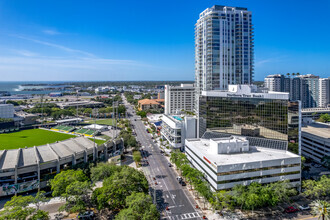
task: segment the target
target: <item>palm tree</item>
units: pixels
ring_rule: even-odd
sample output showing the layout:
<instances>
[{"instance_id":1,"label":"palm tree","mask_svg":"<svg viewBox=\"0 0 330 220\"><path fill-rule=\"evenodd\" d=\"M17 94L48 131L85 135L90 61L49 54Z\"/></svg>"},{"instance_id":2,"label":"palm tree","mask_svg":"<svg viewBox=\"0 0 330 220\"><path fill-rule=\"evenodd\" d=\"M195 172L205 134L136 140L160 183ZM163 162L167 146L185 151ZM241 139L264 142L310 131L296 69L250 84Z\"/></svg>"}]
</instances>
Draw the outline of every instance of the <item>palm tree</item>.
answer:
<instances>
[{"instance_id":1,"label":"palm tree","mask_svg":"<svg viewBox=\"0 0 330 220\"><path fill-rule=\"evenodd\" d=\"M290 73L285 74L289 77L290 77Z\"/></svg>"},{"instance_id":2,"label":"palm tree","mask_svg":"<svg viewBox=\"0 0 330 220\"><path fill-rule=\"evenodd\" d=\"M298 76L301 74L299 72L295 74Z\"/></svg>"},{"instance_id":3,"label":"palm tree","mask_svg":"<svg viewBox=\"0 0 330 220\"><path fill-rule=\"evenodd\" d=\"M330 203L326 202L328 201L321 200L317 200L313 202L312 201L311 207L312 205L312 212L311 212L314 216L318 215L319 216L318 219L327 220L329 220L330 218L330 211L329 213L330 207Z\"/></svg>"}]
</instances>

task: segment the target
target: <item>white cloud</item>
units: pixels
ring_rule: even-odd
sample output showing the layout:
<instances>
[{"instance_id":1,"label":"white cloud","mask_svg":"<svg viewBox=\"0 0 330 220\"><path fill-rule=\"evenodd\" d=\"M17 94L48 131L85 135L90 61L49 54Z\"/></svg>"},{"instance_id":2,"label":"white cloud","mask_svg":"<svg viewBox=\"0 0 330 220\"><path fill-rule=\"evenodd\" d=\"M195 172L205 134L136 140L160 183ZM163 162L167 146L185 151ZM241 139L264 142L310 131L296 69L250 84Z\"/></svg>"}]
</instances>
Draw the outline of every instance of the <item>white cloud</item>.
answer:
<instances>
[{"instance_id":1,"label":"white cloud","mask_svg":"<svg viewBox=\"0 0 330 220\"><path fill-rule=\"evenodd\" d=\"M61 33L55 30L47 29L46 30L42 30L43 33L49 35L57 35L61 34Z\"/></svg>"},{"instance_id":2,"label":"white cloud","mask_svg":"<svg viewBox=\"0 0 330 220\"><path fill-rule=\"evenodd\" d=\"M272 64L282 62L285 60L286 56L281 56L279 57L275 57L264 59L259 59L259 60L257 59L255 63L255 66L258 67L263 66L263 64L268 64L266 63Z\"/></svg>"},{"instance_id":3,"label":"white cloud","mask_svg":"<svg viewBox=\"0 0 330 220\"><path fill-rule=\"evenodd\" d=\"M66 52L79 54L82 55L89 57L97 57L94 54L84 51L70 48L62 45L57 44L39 40L23 36L17 35L11 35L18 38L34 42L35 43L51 47L59 49Z\"/></svg>"},{"instance_id":4,"label":"white cloud","mask_svg":"<svg viewBox=\"0 0 330 220\"><path fill-rule=\"evenodd\" d=\"M14 49L10 51L14 52L13 53L28 57L33 57L38 56L38 54L27 50L16 50Z\"/></svg>"}]
</instances>

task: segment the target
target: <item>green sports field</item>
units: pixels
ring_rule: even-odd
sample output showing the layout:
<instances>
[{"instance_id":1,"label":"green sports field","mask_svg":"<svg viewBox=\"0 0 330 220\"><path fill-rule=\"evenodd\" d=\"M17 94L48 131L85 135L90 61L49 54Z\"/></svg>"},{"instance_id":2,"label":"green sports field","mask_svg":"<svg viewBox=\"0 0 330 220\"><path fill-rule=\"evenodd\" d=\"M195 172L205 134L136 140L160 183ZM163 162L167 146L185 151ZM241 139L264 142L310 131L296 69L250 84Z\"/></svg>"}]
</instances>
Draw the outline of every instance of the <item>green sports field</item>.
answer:
<instances>
[{"instance_id":1,"label":"green sports field","mask_svg":"<svg viewBox=\"0 0 330 220\"><path fill-rule=\"evenodd\" d=\"M96 120L96 124L104 125L108 125L112 126L113 124L113 119L99 119L101 120ZM89 124L94 124L94 120L91 120L87 122L91 123Z\"/></svg>"},{"instance_id":2,"label":"green sports field","mask_svg":"<svg viewBox=\"0 0 330 220\"><path fill-rule=\"evenodd\" d=\"M39 129L31 129L29 130L24 130L16 132L1 134L0 135L0 150L7 149L13 149L29 147L44 145L48 143L53 143L57 141L60 141L75 137L74 135L65 134L56 132Z\"/></svg>"}]
</instances>

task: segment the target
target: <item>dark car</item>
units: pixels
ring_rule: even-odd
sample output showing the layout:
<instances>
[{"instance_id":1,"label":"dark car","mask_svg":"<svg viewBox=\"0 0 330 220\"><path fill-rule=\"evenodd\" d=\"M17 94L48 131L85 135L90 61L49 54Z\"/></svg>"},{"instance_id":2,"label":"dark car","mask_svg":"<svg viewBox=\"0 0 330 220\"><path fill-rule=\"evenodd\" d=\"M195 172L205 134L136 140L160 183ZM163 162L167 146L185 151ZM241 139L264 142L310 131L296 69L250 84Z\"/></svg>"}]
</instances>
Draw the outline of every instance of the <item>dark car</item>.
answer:
<instances>
[{"instance_id":1,"label":"dark car","mask_svg":"<svg viewBox=\"0 0 330 220\"><path fill-rule=\"evenodd\" d=\"M94 212L92 211L87 211L83 213L79 213L77 217L78 219L89 220L94 219Z\"/></svg>"},{"instance_id":2,"label":"dark car","mask_svg":"<svg viewBox=\"0 0 330 220\"><path fill-rule=\"evenodd\" d=\"M287 213L294 213L300 210L298 210L298 209L292 206L288 207L285 209L286 214Z\"/></svg>"},{"instance_id":3,"label":"dark car","mask_svg":"<svg viewBox=\"0 0 330 220\"><path fill-rule=\"evenodd\" d=\"M167 166L172 167L172 164L170 163L167 164L169 165Z\"/></svg>"},{"instance_id":4,"label":"dark car","mask_svg":"<svg viewBox=\"0 0 330 220\"><path fill-rule=\"evenodd\" d=\"M186 183L183 181L182 181L179 183L183 186L186 186Z\"/></svg>"}]
</instances>

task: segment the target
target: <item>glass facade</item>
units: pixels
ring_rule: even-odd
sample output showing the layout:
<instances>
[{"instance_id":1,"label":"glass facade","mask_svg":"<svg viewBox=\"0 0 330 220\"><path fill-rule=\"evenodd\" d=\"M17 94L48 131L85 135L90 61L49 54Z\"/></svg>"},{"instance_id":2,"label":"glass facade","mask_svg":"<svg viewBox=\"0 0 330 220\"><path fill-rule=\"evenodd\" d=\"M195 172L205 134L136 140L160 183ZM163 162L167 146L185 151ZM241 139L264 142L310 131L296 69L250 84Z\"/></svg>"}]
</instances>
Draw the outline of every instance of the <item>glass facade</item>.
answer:
<instances>
[{"instance_id":1,"label":"glass facade","mask_svg":"<svg viewBox=\"0 0 330 220\"><path fill-rule=\"evenodd\" d=\"M288 100L255 98L229 97L222 97L200 96L199 127L199 134L201 138L205 132L211 130L222 134L239 135L250 137L254 137L258 139L263 138L273 140L282 141L287 146L287 142L297 146L292 146L293 148L298 147L299 131L299 102L289 102Z\"/></svg>"}]
</instances>

